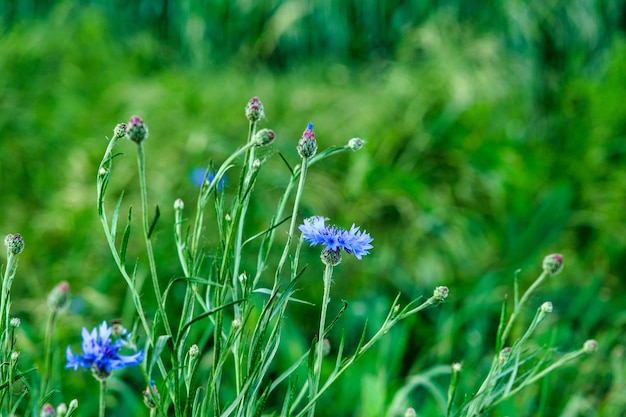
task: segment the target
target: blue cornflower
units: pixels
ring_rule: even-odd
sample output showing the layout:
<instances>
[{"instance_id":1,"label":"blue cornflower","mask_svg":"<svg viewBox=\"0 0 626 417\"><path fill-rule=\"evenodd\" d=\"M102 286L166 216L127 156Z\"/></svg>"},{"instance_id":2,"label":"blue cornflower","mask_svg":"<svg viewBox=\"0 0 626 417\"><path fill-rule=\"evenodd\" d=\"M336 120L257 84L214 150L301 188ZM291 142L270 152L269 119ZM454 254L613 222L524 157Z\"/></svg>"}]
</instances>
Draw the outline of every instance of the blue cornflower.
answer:
<instances>
[{"instance_id":1,"label":"blue cornflower","mask_svg":"<svg viewBox=\"0 0 626 417\"><path fill-rule=\"evenodd\" d=\"M325 245L325 250L336 252L342 249L349 254L353 254L359 261L363 255L367 255L373 247L371 243L374 239L365 231L360 231L358 227L353 224L349 231L335 226L329 226L325 225L325 219L319 216L315 216L304 220L303 224L298 227L302 233L303 239L309 242L313 246L320 244Z\"/></svg>"},{"instance_id":2,"label":"blue cornflower","mask_svg":"<svg viewBox=\"0 0 626 417\"><path fill-rule=\"evenodd\" d=\"M82 328L82 355L72 353L70 346L67 347L66 355L67 359L66 368L72 368L76 370L80 367L90 369L93 371L95 377L101 380L106 379L113 370L137 365L143 360L144 352L141 350L132 355L120 355L119 352L127 344L125 331L120 332L124 337L112 339L113 329L104 321L98 328L94 328L90 333L86 328Z\"/></svg>"},{"instance_id":3,"label":"blue cornflower","mask_svg":"<svg viewBox=\"0 0 626 417\"><path fill-rule=\"evenodd\" d=\"M215 177L215 173L212 169L207 171L205 168L198 167L191 170L189 174L190 181L196 186L201 187L204 180L205 182L205 177L208 184L212 183ZM225 176L222 176L216 185L217 191L221 191L224 187L226 182Z\"/></svg>"}]
</instances>

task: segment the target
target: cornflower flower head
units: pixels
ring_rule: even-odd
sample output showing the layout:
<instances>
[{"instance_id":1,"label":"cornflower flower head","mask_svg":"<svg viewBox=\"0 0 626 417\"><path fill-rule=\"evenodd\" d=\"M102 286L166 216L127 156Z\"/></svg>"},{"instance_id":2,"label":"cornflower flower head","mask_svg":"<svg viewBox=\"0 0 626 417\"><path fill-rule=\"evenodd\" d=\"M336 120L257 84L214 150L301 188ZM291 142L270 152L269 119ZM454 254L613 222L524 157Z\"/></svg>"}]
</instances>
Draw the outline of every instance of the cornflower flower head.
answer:
<instances>
[{"instance_id":1,"label":"cornflower flower head","mask_svg":"<svg viewBox=\"0 0 626 417\"><path fill-rule=\"evenodd\" d=\"M335 226L329 226L325 224L326 219L320 216L315 216L304 220L303 224L298 227L302 233L303 239L309 242L313 246L320 244L326 245L324 250L331 252L336 252L342 249L347 253L353 255L360 260L363 256L368 254L373 247L371 243L374 239L365 231L360 231L359 227L353 224L349 230L342 229Z\"/></svg>"},{"instance_id":2,"label":"cornflower flower head","mask_svg":"<svg viewBox=\"0 0 626 417\"><path fill-rule=\"evenodd\" d=\"M67 361L66 368L72 368L76 371L79 367L91 369L97 380L105 380L110 374L114 370L137 365L143 360L144 352L141 350L131 355L121 355L120 350L127 345L126 339L129 335L124 332L124 337L112 339L113 328L107 325L105 320L101 325L90 332L84 327L82 331L82 355L73 353L69 345L67 348L66 355Z\"/></svg>"}]
</instances>

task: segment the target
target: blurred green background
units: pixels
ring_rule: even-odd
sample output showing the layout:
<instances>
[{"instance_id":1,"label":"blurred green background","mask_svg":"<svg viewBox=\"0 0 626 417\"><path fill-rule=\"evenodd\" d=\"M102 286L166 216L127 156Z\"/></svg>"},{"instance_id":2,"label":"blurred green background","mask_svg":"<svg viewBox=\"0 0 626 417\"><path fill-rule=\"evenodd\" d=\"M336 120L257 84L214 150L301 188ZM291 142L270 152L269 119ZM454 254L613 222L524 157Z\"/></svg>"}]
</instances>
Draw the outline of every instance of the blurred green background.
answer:
<instances>
[{"instance_id":1,"label":"blurred green background","mask_svg":"<svg viewBox=\"0 0 626 417\"><path fill-rule=\"evenodd\" d=\"M344 144L355 135L368 141L360 152L339 155L314 166L309 175L301 215L321 214L340 226L361 225L375 238L372 254L361 261L346 259L336 271L331 308L338 309L342 298L351 305L339 327L345 327L349 346L354 346L367 316L372 326L381 321L392 298L401 291L404 299L430 295L436 284L450 287L449 302L406 323L357 364L322 401L320 416L383 416L408 377L437 365L464 362L460 389L470 396L488 370L502 299L511 295L514 271L519 270L522 289L535 280L545 254L564 253L565 271L547 282L529 306L527 321L543 301L552 301L556 311L534 340L538 347L551 342L562 352L578 349L588 337L600 342L598 353L550 377L497 409L493 415L622 416L626 407L624 351L626 240L624 209L626 201L626 3L612 0L509 0L480 2L399 0L291 1L264 0L110 1L59 2L40 0L0 0L0 233L22 233L26 243L14 287L13 314L23 319L19 340L25 358L40 355L46 313L45 296L59 280L69 280L75 298L70 312L59 320L57 402L79 397L85 416L95 409L97 386L88 374L62 371L65 345L77 345L81 326L91 328L103 320L124 315L125 288L108 251L95 211L95 173L114 126L135 114L142 116L152 132L146 143L149 197L163 212L155 243L163 278L179 273L172 241L172 202L180 196L191 208L197 191L189 178L192 169L212 161L219 164L246 139L245 102L259 95L268 115L263 124L278 133L274 146L294 166L298 159L295 145L307 122L313 122L320 148ZM265 166L253 201L251 235L266 226L289 175L276 153ZM131 370L111 384L110 415L147 415L138 392L142 378ZM138 210L134 147L129 143L119 147L126 157L118 159L110 192L111 203L121 189ZM316 330L309 310L292 312L293 326L285 331L293 344L306 347ZM309 266L301 294L312 301L321 296L321 270L317 250L307 250ZM439 415L434 398L420 388L401 403L425 415ZM138 239L128 258L144 256ZM432 380L445 394L447 375Z\"/></svg>"}]
</instances>

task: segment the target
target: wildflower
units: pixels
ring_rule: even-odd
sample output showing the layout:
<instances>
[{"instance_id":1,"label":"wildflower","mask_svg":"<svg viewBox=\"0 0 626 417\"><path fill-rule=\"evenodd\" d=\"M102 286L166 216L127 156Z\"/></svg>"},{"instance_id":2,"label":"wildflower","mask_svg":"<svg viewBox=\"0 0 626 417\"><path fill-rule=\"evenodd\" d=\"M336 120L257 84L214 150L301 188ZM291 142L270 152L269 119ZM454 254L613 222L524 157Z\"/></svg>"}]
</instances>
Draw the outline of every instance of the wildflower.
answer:
<instances>
[{"instance_id":1,"label":"wildflower","mask_svg":"<svg viewBox=\"0 0 626 417\"><path fill-rule=\"evenodd\" d=\"M141 350L131 355L120 355L120 350L127 344L125 338L120 338L112 339L113 329L104 322L97 328L95 328L89 333L85 327L82 331L82 355L72 353L70 346L67 347L66 356L68 362L65 368L72 368L77 371L78 367L92 369L94 375L97 379L102 380L106 379L113 370L120 369L129 366L137 365L143 360L144 352Z\"/></svg>"},{"instance_id":2,"label":"wildflower","mask_svg":"<svg viewBox=\"0 0 626 417\"><path fill-rule=\"evenodd\" d=\"M275 138L275 134L273 130L269 129L260 129L255 135L253 139L254 142L256 146L265 146L271 143Z\"/></svg>"},{"instance_id":3,"label":"wildflower","mask_svg":"<svg viewBox=\"0 0 626 417\"><path fill-rule=\"evenodd\" d=\"M191 170L189 177L191 181L194 185L198 187L202 187L203 182L207 185L211 184L215 178L215 170L208 170L204 168L197 167ZM223 175L218 181L216 185L217 192L224 189L226 183L226 179Z\"/></svg>"},{"instance_id":4,"label":"wildflower","mask_svg":"<svg viewBox=\"0 0 626 417\"><path fill-rule=\"evenodd\" d=\"M312 157L316 154L317 150L317 145L314 132L312 123L308 123L307 127L298 143L297 148L299 155L303 158L308 158Z\"/></svg>"},{"instance_id":5,"label":"wildflower","mask_svg":"<svg viewBox=\"0 0 626 417\"><path fill-rule=\"evenodd\" d=\"M359 261L363 255L367 255L373 246L370 244L373 240L369 234L365 231L360 231L358 227L353 224L349 230L341 229L334 226L326 226L324 217L319 216L315 216L305 220L303 224L299 226L303 236L303 239L307 241L313 246L320 244L325 245L326 257L330 257L329 262L338 256L341 261L339 252L342 248L347 254L353 254Z\"/></svg>"},{"instance_id":6,"label":"wildflower","mask_svg":"<svg viewBox=\"0 0 626 417\"><path fill-rule=\"evenodd\" d=\"M141 118L138 116L132 116L128 124L126 134L128 139L136 143L140 143L147 139L148 135L148 129Z\"/></svg>"},{"instance_id":7,"label":"wildflower","mask_svg":"<svg viewBox=\"0 0 626 417\"><path fill-rule=\"evenodd\" d=\"M552 254L545 257L542 264L543 269L546 273L551 275L555 275L561 272L563 268L563 256L560 254Z\"/></svg>"},{"instance_id":8,"label":"wildflower","mask_svg":"<svg viewBox=\"0 0 626 417\"><path fill-rule=\"evenodd\" d=\"M9 234L6 236L4 241L8 251L14 255L18 255L23 251L24 247L24 242L22 236L18 233L14 234Z\"/></svg>"},{"instance_id":9,"label":"wildflower","mask_svg":"<svg viewBox=\"0 0 626 417\"><path fill-rule=\"evenodd\" d=\"M68 306L70 298L69 297L69 292L70 288L67 281L62 281L55 286L49 294L47 300L48 305L51 310L55 312L59 312L64 310Z\"/></svg>"},{"instance_id":10,"label":"wildflower","mask_svg":"<svg viewBox=\"0 0 626 417\"><path fill-rule=\"evenodd\" d=\"M249 100L246 106L245 111L246 116L250 122L256 122L264 117L264 111L262 103L258 97L254 97Z\"/></svg>"},{"instance_id":11,"label":"wildflower","mask_svg":"<svg viewBox=\"0 0 626 417\"><path fill-rule=\"evenodd\" d=\"M349 149L353 151L357 151L361 149L364 143L364 140L360 138L353 138L349 140L348 145L347 145Z\"/></svg>"}]
</instances>

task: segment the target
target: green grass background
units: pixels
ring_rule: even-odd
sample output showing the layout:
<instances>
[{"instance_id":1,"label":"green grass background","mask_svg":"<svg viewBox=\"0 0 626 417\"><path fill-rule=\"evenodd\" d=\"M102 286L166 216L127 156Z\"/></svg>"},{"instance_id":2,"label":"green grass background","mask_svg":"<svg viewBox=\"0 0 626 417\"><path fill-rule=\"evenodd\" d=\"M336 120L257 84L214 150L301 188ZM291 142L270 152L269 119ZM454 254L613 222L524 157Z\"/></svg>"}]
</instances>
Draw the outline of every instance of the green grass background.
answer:
<instances>
[{"instance_id":1,"label":"green grass background","mask_svg":"<svg viewBox=\"0 0 626 417\"><path fill-rule=\"evenodd\" d=\"M401 326L345 376L317 409L322 416L382 416L408 377L438 366L463 361L460 394L474 392L489 367L502 299L512 294L513 272L519 269L523 289L539 274L542 257L556 251L565 254L565 272L549 280L529 306L527 321L543 301L552 301L556 310L534 340L538 346L554 344L558 351L575 350L591 336L600 342L599 352L555 374L492 412L497 416L622 416L626 407L624 351L626 239L626 106L623 99L626 86L626 4L615 0L447 1L206 1L68 2L1 0L0 9L0 233L22 233L26 243L14 287L13 314L23 319L18 341L24 361L40 359L48 291L60 280L70 281L74 298L71 310L60 319L56 355L56 402L79 398L82 416L94 414L98 385L88 374L62 370L65 345L78 346L80 329L117 316L132 320L125 289L106 247L95 209L95 172L114 125L141 114L152 132L146 144L149 199L163 209L155 243L162 278L178 274L172 236L172 202L179 197L192 207L196 190L189 180L190 170L211 160L219 164L245 140L247 122L242 111L250 96L260 96L266 110L265 126L276 130L275 149L296 165L295 145L307 122L313 122L320 148L343 144L356 135L368 141L363 150L329 159L310 170L301 215L319 214L346 228L356 222L375 237L373 253L360 262L347 258L336 271L331 310L344 298L351 306L340 323L353 347L367 317L373 329L398 291L407 299L429 295L437 284L450 287L449 302ZM251 210L251 234L266 226L289 175L283 161L274 153L263 170ZM141 376L131 369L110 383L109 415L147 415L140 398ZM309 343L315 332L312 310L295 308L279 364L285 364ZM118 160L110 192L125 190L128 202L139 208L134 149L130 142L120 148L127 156ZM301 296L313 300L321 297L321 271L317 250L310 249ZM430 389L418 388L401 405L415 407L422 416L440 414ZM132 240L128 258L143 256L141 240ZM432 378L435 389L445 393L448 375ZM207 243L217 241L208 228Z\"/></svg>"}]
</instances>

